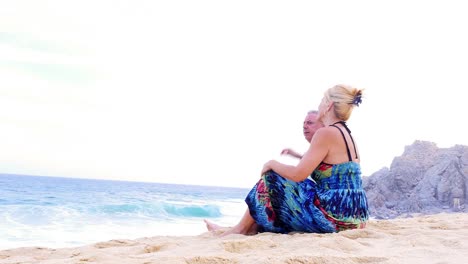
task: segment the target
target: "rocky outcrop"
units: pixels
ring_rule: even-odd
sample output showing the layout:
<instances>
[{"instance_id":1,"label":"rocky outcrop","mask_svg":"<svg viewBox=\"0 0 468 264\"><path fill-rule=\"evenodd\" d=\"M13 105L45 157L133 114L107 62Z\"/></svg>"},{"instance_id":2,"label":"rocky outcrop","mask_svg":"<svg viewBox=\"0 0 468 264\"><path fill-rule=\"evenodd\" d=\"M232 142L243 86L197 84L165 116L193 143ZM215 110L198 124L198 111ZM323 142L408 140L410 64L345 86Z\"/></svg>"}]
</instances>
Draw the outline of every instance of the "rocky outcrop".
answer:
<instances>
[{"instance_id":1,"label":"rocky outcrop","mask_svg":"<svg viewBox=\"0 0 468 264\"><path fill-rule=\"evenodd\" d=\"M378 218L388 218L415 213L436 213L446 211L461 211L468 212L467 206L468 200L468 146L459 145L449 148L438 148L435 143L424 141L415 141L412 145L406 146L403 154L393 160L390 169L384 168L368 177L363 177L363 183L368 199L371 216Z\"/></svg>"}]
</instances>

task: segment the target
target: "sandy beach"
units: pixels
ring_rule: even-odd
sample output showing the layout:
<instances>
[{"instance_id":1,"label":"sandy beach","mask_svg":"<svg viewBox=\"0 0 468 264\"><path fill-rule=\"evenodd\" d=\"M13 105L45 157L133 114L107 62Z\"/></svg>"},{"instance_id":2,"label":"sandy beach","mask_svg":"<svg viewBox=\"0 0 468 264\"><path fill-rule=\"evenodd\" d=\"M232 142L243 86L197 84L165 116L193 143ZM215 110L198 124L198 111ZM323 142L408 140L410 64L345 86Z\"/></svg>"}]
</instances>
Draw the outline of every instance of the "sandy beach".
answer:
<instances>
[{"instance_id":1,"label":"sandy beach","mask_svg":"<svg viewBox=\"0 0 468 264\"><path fill-rule=\"evenodd\" d=\"M280 234L264 233L253 236L232 235L220 238L209 232L194 236L177 237L173 236L158 236L142 238L134 240L119 239L73 248L60 248L56 249L39 247L19 248L0 251L0 263L46 263L50 264L61 263L178 263L370 263L465 263L468 259L468 214L459 213L449 214L442 214L385 220L372 220L365 229L348 231L332 234Z\"/></svg>"}]
</instances>

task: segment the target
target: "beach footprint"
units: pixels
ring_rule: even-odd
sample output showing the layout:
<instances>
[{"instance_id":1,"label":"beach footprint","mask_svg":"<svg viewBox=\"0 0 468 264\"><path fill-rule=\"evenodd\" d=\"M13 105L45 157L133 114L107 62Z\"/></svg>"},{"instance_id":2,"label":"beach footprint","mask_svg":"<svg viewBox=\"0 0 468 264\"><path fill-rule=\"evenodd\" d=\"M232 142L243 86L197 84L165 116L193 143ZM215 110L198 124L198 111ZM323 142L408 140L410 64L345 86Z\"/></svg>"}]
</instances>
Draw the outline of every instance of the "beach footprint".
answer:
<instances>
[{"instance_id":1,"label":"beach footprint","mask_svg":"<svg viewBox=\"0 0 468 264\"><path fill-rule=\"evenodd\" d=\"M210 256L199 256L187 259L186 258L186 263L189 264L235 264L239 263L238 261L231 259L222 257Z\"/></svg>"},{"instance_id":2,"label":"beach footprint","mask_svg":"<svg viewBox=\"0 0 468 264\"><path fill-rule=\"evenodd\" d=\"M168 244L159 244L155 245L149 245L145 246L144 251L143 249L143 254L153 253L161 251L165 249L166 248L168 248Z\"/></svg>"},{"instance_id":3,"label":"beach footprint","mask_svg":"<svg viewBox=\"0 0 468 264\"><path fill-rule=\"evenodd\" d=\"M277 247L276 243L270 240L260 239L255 239L251 238L253 239L236 240L230 241L223 241L222 245L223 245L225 251L227 251L233 253L242 253L253 250L263 250Z\"/></svg>"},{"instance_id":4,"label":"beach footprint","mask_svg":"<svg viewBox=\"0 0 468 264\"><path fill-rule=\"evenodd\" d=\"M117 247L132 246L137 244L137 242L130 240L112 240L105 242L101 242L94 244L94 247L101 249L104 248Z\"/></svg>"}]
</instances>

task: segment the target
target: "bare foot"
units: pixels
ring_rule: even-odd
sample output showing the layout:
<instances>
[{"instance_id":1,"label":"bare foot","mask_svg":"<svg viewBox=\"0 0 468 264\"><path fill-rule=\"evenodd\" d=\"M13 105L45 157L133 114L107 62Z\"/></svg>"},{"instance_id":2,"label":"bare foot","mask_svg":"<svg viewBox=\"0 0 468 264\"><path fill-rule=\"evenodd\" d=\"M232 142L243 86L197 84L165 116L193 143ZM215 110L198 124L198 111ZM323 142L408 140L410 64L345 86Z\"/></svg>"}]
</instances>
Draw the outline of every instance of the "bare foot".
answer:
<instances>
[{"instance_id":1,"label":"bare foot","mask_svg":"<svg viewBox=\"0 0 468 264\"><path fill-rule=\"evenodd\" d=\"M226 228L221 226L220 226L205 219L204 220L204 221L206 225L208 231L215 231Z\"/></svg>"},{"instance_id":2,"label":"bare foot","mask_svg":"<svg viewBox=\"0 0 468 264\"><path fill-rule=\"evenodd\" d=\"M225 231L221 234L220 233L219 237L223 237L232 234L239 234L246 235L248 231L249 230L245 230L237 226L234 226Z\"/></svg>"},{"instance_id":3,"label":"bare foot","mask_svg":"<svg viewBox=\"0 0 468 264\"><path fill-rule=\"evenodd\" d=\"M246 235L254 235L258 234L258 225L255 223L254 223L247 232Z\"/></svg>"}]
</instances>

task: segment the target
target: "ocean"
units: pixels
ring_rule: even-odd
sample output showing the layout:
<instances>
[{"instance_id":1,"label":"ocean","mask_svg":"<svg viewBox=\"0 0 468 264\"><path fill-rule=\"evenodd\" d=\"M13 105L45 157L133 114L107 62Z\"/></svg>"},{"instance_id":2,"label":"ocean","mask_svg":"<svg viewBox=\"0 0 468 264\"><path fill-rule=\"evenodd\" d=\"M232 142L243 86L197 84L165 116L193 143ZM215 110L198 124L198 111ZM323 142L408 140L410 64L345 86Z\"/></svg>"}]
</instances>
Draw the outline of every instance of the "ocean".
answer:
<instances>
[{"instance_id":1,"label":"ocean","mask_svg":"<svg viewBox=\"0 0 468 264\"><path fill-rule=\"evenodd\" d=\"M114 239L131 239L155 236L176 236L197 235L206 231L203 219L209 219L221 225L235 225L246 209L244 198L249 190L238 188L135 182L53 177L25 176L0 174L0 249L35 246L48 247L74 247Z\"/></svg>"}]
</instances>

